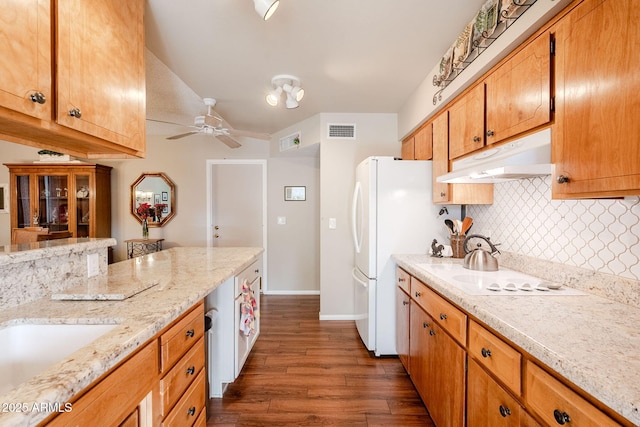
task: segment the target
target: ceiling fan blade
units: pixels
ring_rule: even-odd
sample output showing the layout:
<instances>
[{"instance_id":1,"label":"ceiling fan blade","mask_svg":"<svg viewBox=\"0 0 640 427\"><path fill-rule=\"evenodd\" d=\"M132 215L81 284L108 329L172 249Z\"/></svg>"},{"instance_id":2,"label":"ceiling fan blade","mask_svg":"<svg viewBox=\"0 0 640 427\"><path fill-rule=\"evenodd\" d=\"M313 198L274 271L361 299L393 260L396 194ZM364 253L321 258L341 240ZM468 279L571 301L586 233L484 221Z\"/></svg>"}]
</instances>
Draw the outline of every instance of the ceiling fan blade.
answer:
<instances>
[{"instance_id":1,"label":"ceiling fan blade","mask_svg":"<svg viewBox=\"0 0 640 427\"><path fill-rule=\"evenodd\" d=\"M195 134L202 133L199 131L193 131L182 134L180 134L172 136L165 138L168 140L174 140L178 139Z\"/></svg>"},{"instance_id":2,"label":"ceiling fan blade","mask_svg":"<svg viewBox=\"0 0 640 427\"><path fill-rule=\"evenodd\" d=\"M186 126L184 125L179 123L167 121L154 119L146 118L147 121L159 123L174 125L179 126Z\"/></svg>"},{"instance_id":3,"label":"ceiling fan blade","mask_svg":"<svg viewBox=\"0 0 640 427\"><path fill-rule=\"evenodd\" d=\"M238 130L234 128L216 112L214 111L212 115L205 115L205 124L213 127L219 129L223 128L228 130L229 133L235 136L241 136L264 140L269 140L271 136L265 133L255 132L250 131Z\"/></svg>"},{"instance_id":4,"label":"ceiling fan blade","mask_svg":"<svg viewBox=\"0 0 640 427\"><path fill-rule=\"evenodd\" d=\"M234 140L234 139L227 135L221 134L223 135L216 135L216 138L231 148L236 148L241 147L241 144Z\"/></svg>"}]
</instances>

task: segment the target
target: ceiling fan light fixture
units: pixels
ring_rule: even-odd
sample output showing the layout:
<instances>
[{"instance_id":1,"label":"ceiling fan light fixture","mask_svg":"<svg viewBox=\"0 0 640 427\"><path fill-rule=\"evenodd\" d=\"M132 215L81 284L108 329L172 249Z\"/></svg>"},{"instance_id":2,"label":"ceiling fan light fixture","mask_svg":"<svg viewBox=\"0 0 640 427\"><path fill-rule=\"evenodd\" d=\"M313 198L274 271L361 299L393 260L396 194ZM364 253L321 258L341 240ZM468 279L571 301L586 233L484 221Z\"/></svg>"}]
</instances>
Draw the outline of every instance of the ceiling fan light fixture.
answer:
<instances>
[{"instance_id":1,"label":"ceiling fan light fixture","mask_svg":"<svg viewBox=\"0 0 640 427\"><path fill-rule=\"evenodd\" d=\"M298 104L303 98L305 93L303 88L300 85L300 81L297 77L290 75L277 75L273 77L271 82L274 89L266 95L266 102L272 106L276 106L283 92L286 94L286 99L285 106L289 109L297 108L300 105Z\"/></svg>"},{"instance_id":2,"label":"ceiling fan light fixture","mask_svg":"<svg viewBox=\"0 0 640 427\"><path fill-rule=\"evenodd\" d=\"M254 0L254 6L255 10L261 18L265 21L269 19L275 12L279 5L279 0Z\"/></svg>"}]
</instances>

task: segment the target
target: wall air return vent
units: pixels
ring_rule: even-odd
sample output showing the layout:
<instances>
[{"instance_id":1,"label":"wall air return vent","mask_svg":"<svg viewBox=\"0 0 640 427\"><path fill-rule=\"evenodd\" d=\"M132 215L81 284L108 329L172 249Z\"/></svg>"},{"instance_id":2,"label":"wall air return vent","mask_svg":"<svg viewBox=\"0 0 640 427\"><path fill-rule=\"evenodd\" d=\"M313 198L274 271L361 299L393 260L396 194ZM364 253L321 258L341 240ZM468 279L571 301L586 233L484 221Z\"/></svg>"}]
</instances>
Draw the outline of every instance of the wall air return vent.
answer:
<instances>
[{"instance_id":1,"label":"wall air return vent","mask_svg":"<svg viewBox=\"0 0 640 427\"><path fill-rule=\"evenodd\" d=\"M356 128L355 124L328 124L328 139L345 139L356 140Z\"/></svg>"}]
</instances>

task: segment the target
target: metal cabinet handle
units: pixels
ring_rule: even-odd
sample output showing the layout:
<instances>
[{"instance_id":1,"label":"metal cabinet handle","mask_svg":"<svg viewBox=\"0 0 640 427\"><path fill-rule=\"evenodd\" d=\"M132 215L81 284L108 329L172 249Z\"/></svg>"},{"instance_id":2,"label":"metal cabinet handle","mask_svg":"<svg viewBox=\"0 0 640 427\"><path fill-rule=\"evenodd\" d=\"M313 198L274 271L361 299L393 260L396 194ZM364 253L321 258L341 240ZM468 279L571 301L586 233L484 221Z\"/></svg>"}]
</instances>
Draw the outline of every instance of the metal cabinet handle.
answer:
<instances>
[{"instance_id":1,"label":"metal cabinet handle","mask_svg":"<svg viewBox=\"0 0 640 427\"><path fill-rule=\"evenodd\" d=\"M194 337L195 333L194 329L191 329L187 331L186 334L187 337Z\"/></svg>"},{"instance_id":2,"label":"metal cabinet handle","mask_svg":"<svg viewBox=\"0 0 640 427\"><path fill-rule=\"evenodd\" d=\"M45 95L40 92L36 92L30 95L31 102L32 101L35 103L41 104L45 104L46 100L46 99Z\"/></svg>"},{"instance_id":3,"label":"metal cabinet handle","mask_svg":"<svg viewBox=\"0 0 640 427\"><path fill-rule=\"evenodd\" d=\"M194 416L196 412L196 408L194 407L190 407L188 410L188 415L190 416Z\"/></svg>"},{"instance_id":4,"label":"metal cabinet handle","mask_svg":"<svg viewBox=\"0 0 640 427\"><path fill-rule=\"evenodd\" d=\"M570 181L569 177L565 175L559 175L556 180L558 184L562 184L567 183Z\"/></svg>"},{"instance_id":5,"label":"metal cabinet handle","mask_svg":"<svg viewBox=\"0 0 640 427\"><path fill-rule=\"evenodd\" d=\"M473 139L474 143L475 141L476 143L481 141L481 138L478 136L474 136Z\"/></svg>"},{"instance_id":6,"label":"metal cabinet handle","mask_svg":"<svg viewBox=\"0 0 640 427\"><path fill-rule=\"evenodd\" d=\"M69 115L76 118L81 118L82 114L80 109L79 108L75 108L69 111Z\"/></svg>"},{"instance_id":7,"label":"metal cabinet handle","mask_svg":"<svg viewBox=\"0 0 640 427\"><path fill-rule=\"evenodd\" d=\"M400 277L399 279L398 277L398 282L402 283L403 282L406 280L404 277Z\"/></svg>"},{"instance_id":8,"label":"metal cabinet handle","mask_svg":"<svg viewBox=\"0 0 640 427\"><path fill-rule=\"evenodd\" d=\"M186 373L189 375L193 375L195 372L195 368L196 367L192 366L188 368L187 367Z\"/></svg>"},{"instance_id":9,"label":"metal cabinet handle","mask_svg":"<svg viewBox=\"0 0 640 427\"><path fill-rule=\"evenodd\" d=\"M487 132L487 136L491 137L495 135L494 131L492 130L488 130Z\"/></svg>"},{"instance_id":10,"label":"metal cabinet handle","mask_svg":"<svg viewBox=\"0 0 640 427\"><path fill-rule=\"evenodd\" d=\"M428 328L429 326L428 322L423 322L423 328Z\"/></svg>"},{"instance_id":11,"label":"metal cabinet handle","mask_svg":"<svg viewBox=\"0 0 640 427\"><path fill-rule=\"evenodd\" d=\"M440 316L439 316L441 320L446 320L447 318L447 317L445 313L441 313Z\"/></svg>"},{"instance_id":12,"label":"metal cabinet handle","mask_svg":"<svg viewBox=\"0 0 640 427\"><path fill-rule=\"evenodd\" d=\"M432 329L429 331L429 333L432 337L433 336L437 333Z\"/></svg>"},{"instance_id":13,"label":"metal cabinet handle","mask_svg":"<svg viewBox=\"0 0 640 427\"><path fill-rule=\"evenodd\" d=\"M403 305L407 305L410 303L407 301L402 301Z\"/></svg>"},{"instance_id":14,"label":"metal cabinet handle","mask_svg":"<svg viewBox=\"0 0 640 427\"><path fill-rule=\"evenodd\" d=\"M415 293L415 297L420 297L421 295L421 293L416 291Z\"/></svg>"},{"instance_id":15,"label":"metal cabinet handle","mask_svg":"<svg viewBox=\"0 0 640 427\"><path fill-rule=\"evenodd\" d=\"M446 193L445 192L441 192L440 195L440 197L445 197L446 195Z\"/></svg>"},{"instance_id":16,"label":"metal cabinet handle","mask_svg":"<svg viewBox=\"0 0 640 427\"><path fill-rule=\"evenodd\" d=\"M491 352L489 349L485 349L484 346L481 350L481 353L484 358L490 357L492 353Z\"/></svg>"},{"instance_id":17,"label":"metal cabinet handle","mask_svg":"<svg viewBox=\"0 0 640 427\"><path fill-rule=\"evenodd\" d=\"M500 413L502 417L506 417L511 415L511 412L509 408L502 405L500 405L499 410Z\"/></svg>"},{"instance_id":18,"label":"metal cabinet handle","mask_svg":"<svg viewBox=\"0 0 640 427\"><path fill-rule=\"evenodd\" d=\"M254 272L256 274L257 274L261 271L259 269L255 269Z\"/></svg>"},{"instance_id":19,"label":"metal cabinet handle","mask_svg":"<svg viewBox=\"0 0 640 427\"><path fill-rule=\"evenodd\" d=\"M554 417L556 421L559 425L563 425L566 423L571 421L570 416L565 412L559 410L559 409L555 409L557 410L554 410Z\"/></svg>"}]
</instances>

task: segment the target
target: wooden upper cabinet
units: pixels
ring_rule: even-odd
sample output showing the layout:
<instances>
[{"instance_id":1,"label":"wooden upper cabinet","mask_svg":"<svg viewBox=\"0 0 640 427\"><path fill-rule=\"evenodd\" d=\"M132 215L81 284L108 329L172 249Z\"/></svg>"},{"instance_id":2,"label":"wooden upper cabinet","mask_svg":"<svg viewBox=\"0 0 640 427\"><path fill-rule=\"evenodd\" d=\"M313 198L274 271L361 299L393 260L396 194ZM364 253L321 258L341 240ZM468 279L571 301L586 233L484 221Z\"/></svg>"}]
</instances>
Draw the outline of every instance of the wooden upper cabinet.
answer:
<instances>
[{"instance_id":1,"label":"wooden upper cabinet","mask_svg":"<svg viewBox=\"0 0 640 427\"><path fill-rule=\"evenodd\" d=\"M0 139L83 157L143 157L145 153L145 114L146 107L144 49L144 2L123 0L95 1L68 0L55 2L48 0L11 1L11 6L5 7L0 18L0 40L10 40L10 43L0 43L0 54L3 60L0 66Z\"/></svg>"},{"instance_id":2,"label":"wooden upper cabinet","mask_svg":"<svg viewBox=\"0 0 640 427\"><path fill-rule=\"evenodd\" d=\"M450 122L449 137L449 158L454 159L484 147L485 140L484 136L485 102L485 93L484 82L475 86L456 101L449 109L449 118Z\"/></svg>"},{"instance_id":3,"label":"wooden upper cabinet","mask_svg":"<svg viewBox=\"0 0 640 427\"><path fill-rule=\"evenodd\" d=\"M48 120L51 116L52 106L51 43L51 0L25 0L11 2L10 6L4 4L0 19L0 51L0 108L5 108L40 119Z\"/></svg>"},{"instance_id":4,"label":"wooden upper cabinet","mask_svg":"<svg viewBox=\"0 0 640 427\"><path fill-rule=\"evenodd\" d=\"M501 65L486 78L486 141L487 145L495 143L551 122L551 37L549 33L545 32L529 43ZM583 54L590 57L588 48Z\"/></svg>"},{"instance_id":5,"label":"wooden upper cabinet","mask_svg":"<svg viewBox=\"0 0 640 427\"><path fill-rule=\"evenodd\" d=\"M444 111L437 116L433 122L433 177L432 181L433 201L434 204L489 204L493 203L493 184L455 184L441 183L437 182L437 177L445 174L449 172L449 120L448 111Z\"/></svg>"},{"instance_id":6,"label":"wooden upper cabinet","mask_svg":"<svg viewBox=\"0 0 640 427\"><path fill-rule=\"evenodd\" d=\"M432 160L432 123L427 124L422 126L416 134L414 138L415 150L415 160Z\"/></svg>"},{"instance_id":7,"label":"wooden upper cabinet","mask_svg":"<svg viewBox=\"0 0 640 427\"><path fill-rule=\"evenodd\" d=\"M402 159L407 160L432 160L432 123L428 123L420 127L418 131L402 142Z\"/></svg>"},{"instance_id":8,"label":"wooden upper cabinet","mask_svg":"<svg viewBox=\"0 0 640 427\"><path fill-rule=\"evenodd\" d=\"M69 0L58 3L57 42L57 79L58 83L57 122L63 125L100 138L140 151L144 151L145 121L145 87L143 2L126 0L96 1ZM81 117L71 115L74 110L80 111Z\"/></svg>"},{"instance_id":9,"label":"wooden upper cabinet","mask_svg":"<svg viewBox=\"0 0 640 427\"><path fill-rule=\"evenodd\" d=\"M554 152L555 172L552 187L553 198L609 197L640 194L640 180L640 104L637 97L640 92L640 45L636 42L640 36L640 9L634 0L585 0L563 19L556 31L557 48L556 67L557 105L557 123L554 138ZM560 184L556 181L560 176L568 178L568 182Z\"/></svg>"}]
</instances>

